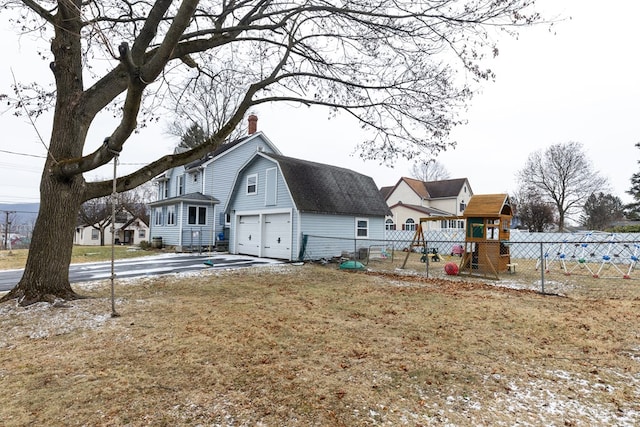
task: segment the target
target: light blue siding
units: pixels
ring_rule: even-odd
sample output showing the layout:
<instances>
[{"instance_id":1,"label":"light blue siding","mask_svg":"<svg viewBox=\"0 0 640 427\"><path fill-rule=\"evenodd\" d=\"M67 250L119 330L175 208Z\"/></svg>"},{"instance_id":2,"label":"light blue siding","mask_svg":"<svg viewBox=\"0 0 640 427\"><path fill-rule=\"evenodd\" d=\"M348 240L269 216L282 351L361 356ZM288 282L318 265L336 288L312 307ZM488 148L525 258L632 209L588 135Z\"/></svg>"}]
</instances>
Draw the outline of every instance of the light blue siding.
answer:
<instances>
[{"instance_id":1,"label":"light blue siding","mask_svg":"<svg viewBox=\"0 0 640 427\"><path fill-rule=\"evenodd\" d=\"M178 216L179 208L176 204L176 225L167 225L167 214L166 216L167 205L163 206L158 206L151 209L150 223L150 236L157 237L162 237L164 245L179 245L180 233L179 220ZM156 211L158 210L162 211L162 224L156 224Z\"/></svg>"},{"instance_id":2,"label":"light blue siding","mask_svg":"<svg viewBox=\"0 0 640 427\"><path fill-rule=\"evenodd\" d=\"M262 157L257 157L243 172L236 183L236 187L231 206L231 210L240 211L244 211L263 210L267 207L271 209L276 208L292 208L293 204L282 175L278 170L276 173L276 192L274 200L268 200L267 195L267 171L277 166L273 161ZM246 188L246 177L252 175L257 175L257 190L256 194L248 195Z\"/></svg>"},{"instance_id":3,"label":"light blue siding","mask_svg":"<svg viewBox=\"0 0 640 427\"><path fill-rule=\"evenodd\" d=\"M259 134L256 137L231 149L218 158L208 164L204 172L205 188L205 194L211 195L220 201L216 211L222 213L216 217L216 229L221 230L225 227L223 214L226 209L226 204L230 194L233 183L240 168L252 158L259 148L264 152L271 153L273 151L263 138Z\"/></svg>"},{"instance_id":4,"label":"light blue siding","mask_svg":"<svg viewBox=\"0 0 640 427\"><path fill-rule=\"evenodd\" d=\"M184 176L185 183L187 179L185 175L183 166L176 168L174 168L168 171L168 175L169 179L167 182L169 189L169 194L167 198L175 197L179 195L178 192L178 188L177 184L179 176ZM184 188L183 194L187 193L186 192L186 188Z\"/></svg>"},{"instance_id":5,"label":"light blue siding","mask_svg":"<svg viewBox=\"0 0 640 427\"><path fill-rule=\"evenodd\" d=\"M238 216L254 214L260 215L260 222L263 223L265 215L272 213L285 212L291 213L291 233L292 239L290 259L295 260L298 254L298 218L293 209L294 205L280 171L276 169L275 176L275 197L267 197L267 174L271 174L271 180L274 176L273 170L277 165L269 159L258 157L246 168L238 178L233 195L230 200L229 211L232 217L232 222L236 225ZM253 195L247 194L246 183L246 176L257 175L257 192ZM233 231L230 235L230 251L235 253L236 249L235 233Z\"/></svg>"},{"instance_id":6,"label":"light blue siding","mask_svg":"<svg viewBox=\"0 0 640 427\"><path fill-rule=\"evenodd\" d=\"M301 235L308 235L303 258L313 260L340 256L344 253L352 254L358 252L362 248L368 249L372 246L380 247L384 245L384 217L375 217L302 213L301 218ZM368 219L368 238L356 238L356 219Z\"/></svg>"},{"instance_id":7,"label":"light blue siding","mask_svg":"<svg viewBox=\"0 0 640 427\"><path fill-rule=\"evenodd\" d=\"M185 194L194 193L202 193L205 187L203 173L204 169L196 168L195 170L191 170L184 173L185 190ZM172 183L173 181L174 192L176 187L177 181L177 174L173 178Z\"/></svg>"},{"instance_id":8,"label":"light blue siding","mask_svg":"<svg viewBox=\"0 0 640 427\"><path fill-rule=\"evenodd\" d=\"M158 200L179 196L178 183L178 177L183 176L183 191L182 195L196 192L215 197L220 203L215 205L215 209L208 208L207 227L201 232L209 236L213 230L215 237L227 227L225 223L224 216L226 205L234 180L239 169L251 159L258 150L269 153L275 152L272 147L260 133L232 147L217 157L202 164L200 168L188 171L182 166L171 169L166 173L167 181L158 184L167 186L166 198L164 192L158 192ZM163 237L163 244L181 246L187 235L192 240L193 225L188 224L188 217L185 212L186 206L183 206L179 215L177 212L177 226L155 225L152 217L151 224L150 237ZM193 179L197 174L197 180ZM201 228L197 223L196 227Z\"/></svg>"},{"instance_id":9,"label":"light blue siding","mask_svg":"<svg viewBox=\"0 0 640 427\"><path fill-rule=\"evenodd\" d=\"M182 231L179 245L184 248L188 248L213 245L215 241L216 234L218 229L215 228L214 219L216 209L216 205L190 202L187 201L182 203L180 212L182 227ZM189 223L189 207L194 207L199 214L200 208L205 209L206 213L204 224L199 224L199 215L193 225Z\"/></svg>"},{"instance_id":10,"label":"light blue siding","mask_svg":"<svg viewBox=\"0 0 640 427\"><path fill-rule=\"evenodd\" d=\"M273 180L273 168L277 166L274 161L258 156L244 169L237 179L233 195L229 203L229 210L235 225L238 217L242 215L259 215L262 223L264 215L275 212L290 211L292 226L291 259L298 261L304 235L308 235L303 259L314 259L329 258L342 255L344 252L353 253L363 248L369 249L372 245L380 246L384 244L384 217L378 217L305 213L298 213L279 169L276 169L275 179L276 185L274 198L268 191L270 186L269 179ZM368 223L368 238L356 238L356 219L366 219ZM247 176L257 176L257 194L247 194ZM236 248L235 233L232 232L230 238L230 251L234 252Z\"/></svg>"}]
</instances>

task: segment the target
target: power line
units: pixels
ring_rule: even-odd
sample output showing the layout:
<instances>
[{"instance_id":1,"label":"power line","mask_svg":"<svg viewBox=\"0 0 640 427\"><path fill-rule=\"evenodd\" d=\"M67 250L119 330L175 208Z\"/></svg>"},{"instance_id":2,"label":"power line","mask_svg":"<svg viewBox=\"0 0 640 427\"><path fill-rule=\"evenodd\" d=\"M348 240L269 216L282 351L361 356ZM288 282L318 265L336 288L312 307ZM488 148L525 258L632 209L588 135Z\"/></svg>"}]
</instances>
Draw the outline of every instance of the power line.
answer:
<instances>
[{"instance_id":1,"label":"power line","mask_svg":"<svg viewBox=\"0 0 640 427\"><path fill-rule=\"evenodd\" d=\"M46 159L46 156L32 154L16 152L14 151L4 150L0 149L0 152L3 153L14 155L29 157L44 159ZM125 166L144 166L149 164L149 162L145 163L134 163L122 162L118 165Z\"/></svg>"},{"instance_id":2,"label":"power line","mask_svg":"<svg viewBox=\"0 0 640 427\"><path fill-rule=\"evenodd\" d=\"M0 152L8 154L23 156L28 157L41 158L43 159L47 157L45 156L37 155L25 153L21 153L7 150L1 150L0 148Z\"/></svg>"}]
</instances>

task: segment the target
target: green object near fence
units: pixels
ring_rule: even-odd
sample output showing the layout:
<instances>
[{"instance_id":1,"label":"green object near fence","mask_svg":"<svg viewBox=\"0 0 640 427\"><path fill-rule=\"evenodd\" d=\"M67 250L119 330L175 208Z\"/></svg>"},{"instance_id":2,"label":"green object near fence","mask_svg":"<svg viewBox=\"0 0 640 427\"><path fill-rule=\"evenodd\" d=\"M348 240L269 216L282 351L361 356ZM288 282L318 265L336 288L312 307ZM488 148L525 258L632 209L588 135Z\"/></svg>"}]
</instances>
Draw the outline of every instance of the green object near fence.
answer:
<instances>
[{"instance_id":1,"label":"green object near fence","mask_svg":"<svg viewBox=\"0 0 640 427\"><path fill-rule=\"evenodd\" d=\"M342 270L349 270L362 271L366 269L364 265L361 263L357 261L353 261L349 260L350 261L345 261L340 264L339 268Z\"/></svg>"}]
</instances>

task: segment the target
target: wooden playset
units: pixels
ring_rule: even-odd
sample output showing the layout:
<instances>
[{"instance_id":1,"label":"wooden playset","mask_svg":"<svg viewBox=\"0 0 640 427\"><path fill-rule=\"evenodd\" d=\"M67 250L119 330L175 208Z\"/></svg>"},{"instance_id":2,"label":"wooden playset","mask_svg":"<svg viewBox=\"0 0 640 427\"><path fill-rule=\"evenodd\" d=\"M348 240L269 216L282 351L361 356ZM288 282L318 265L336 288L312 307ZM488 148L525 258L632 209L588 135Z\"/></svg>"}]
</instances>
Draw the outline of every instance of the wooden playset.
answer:
<instances>
[{"instance_id":1,"label":"wooden playset","mask_svg":"<svg viewBox=\"0 0 640 427\"><path fill-rule=\"evenodd\" d=\"M490 194L486 195L473 195L464 211L465 227L465 249L460 264L460 274L479 274L485 276L492 274L497 278L499 272L515 271L515 265L511 263L509 247L510 229L512 214L511 204L507 194Z\"/></svg>"},{"instance_id":2,"label":"wooden playset","mask_svg":"<svg viewBox=\"0 0 640 427\"><path fill-rule=\"evenodd\" d=\"M459 274L488 276L493 275L497 279L500 272L515 272L516 265L511 262L509 247L510 229L512 210L508 194L489 194L472 196L462 216L430 217L420 218L409 251L410 252L415 248L427 248L423 232L422 224L431 221L465 219L465 242L459 266ZM406 265L409 254L408 252L402 267Z\"/></svg>"}]
</instances>

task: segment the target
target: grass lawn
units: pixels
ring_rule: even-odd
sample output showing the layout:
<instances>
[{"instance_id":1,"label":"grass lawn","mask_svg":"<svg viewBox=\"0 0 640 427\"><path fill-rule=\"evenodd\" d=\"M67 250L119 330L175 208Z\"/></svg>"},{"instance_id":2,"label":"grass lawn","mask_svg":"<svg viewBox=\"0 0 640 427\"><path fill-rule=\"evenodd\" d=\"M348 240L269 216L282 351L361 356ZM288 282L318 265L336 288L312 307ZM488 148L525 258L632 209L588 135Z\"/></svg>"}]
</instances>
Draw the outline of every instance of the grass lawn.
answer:
<instances>
[{"instance_id":1,"label":"grass lawn","mask_svg":"<svg viewBox=\"0 0 640 427\"><path fill-rule=\"evenodd\" d=\"M71 263L78 263L100 261L106 261L111 259L111 246L74 246L73 250ZM0 251L0 270L24 268L28 253L28 249L19 249L10 251L4 250ZM115 259L129 258L155 254L157 252L151 251L145 251L141 250L137 247L121 246L115 246Z\"/></svg>"},{"instance_id":2,"label":"grass lawn","mask_svg":"<svg viewBox=\"0 0 640 427\"><path fill-rule=\"evenodd\" d=\"M23 309L11 303L0 305L0 418L5 426L39 425L146 426L295 426L448 425L471 426L556 425L561 426L640 425L640 300L636 296L597 299L589 297L544 296L534 291L469 281L340 271L331 266L282 266L223 271L209 270L201 275L152 277L118 282L116 289L118 318L111 318L108 281L77 285L77 290L93 298L57 305L39 304Z\"/></svg>"}]
</instances>

